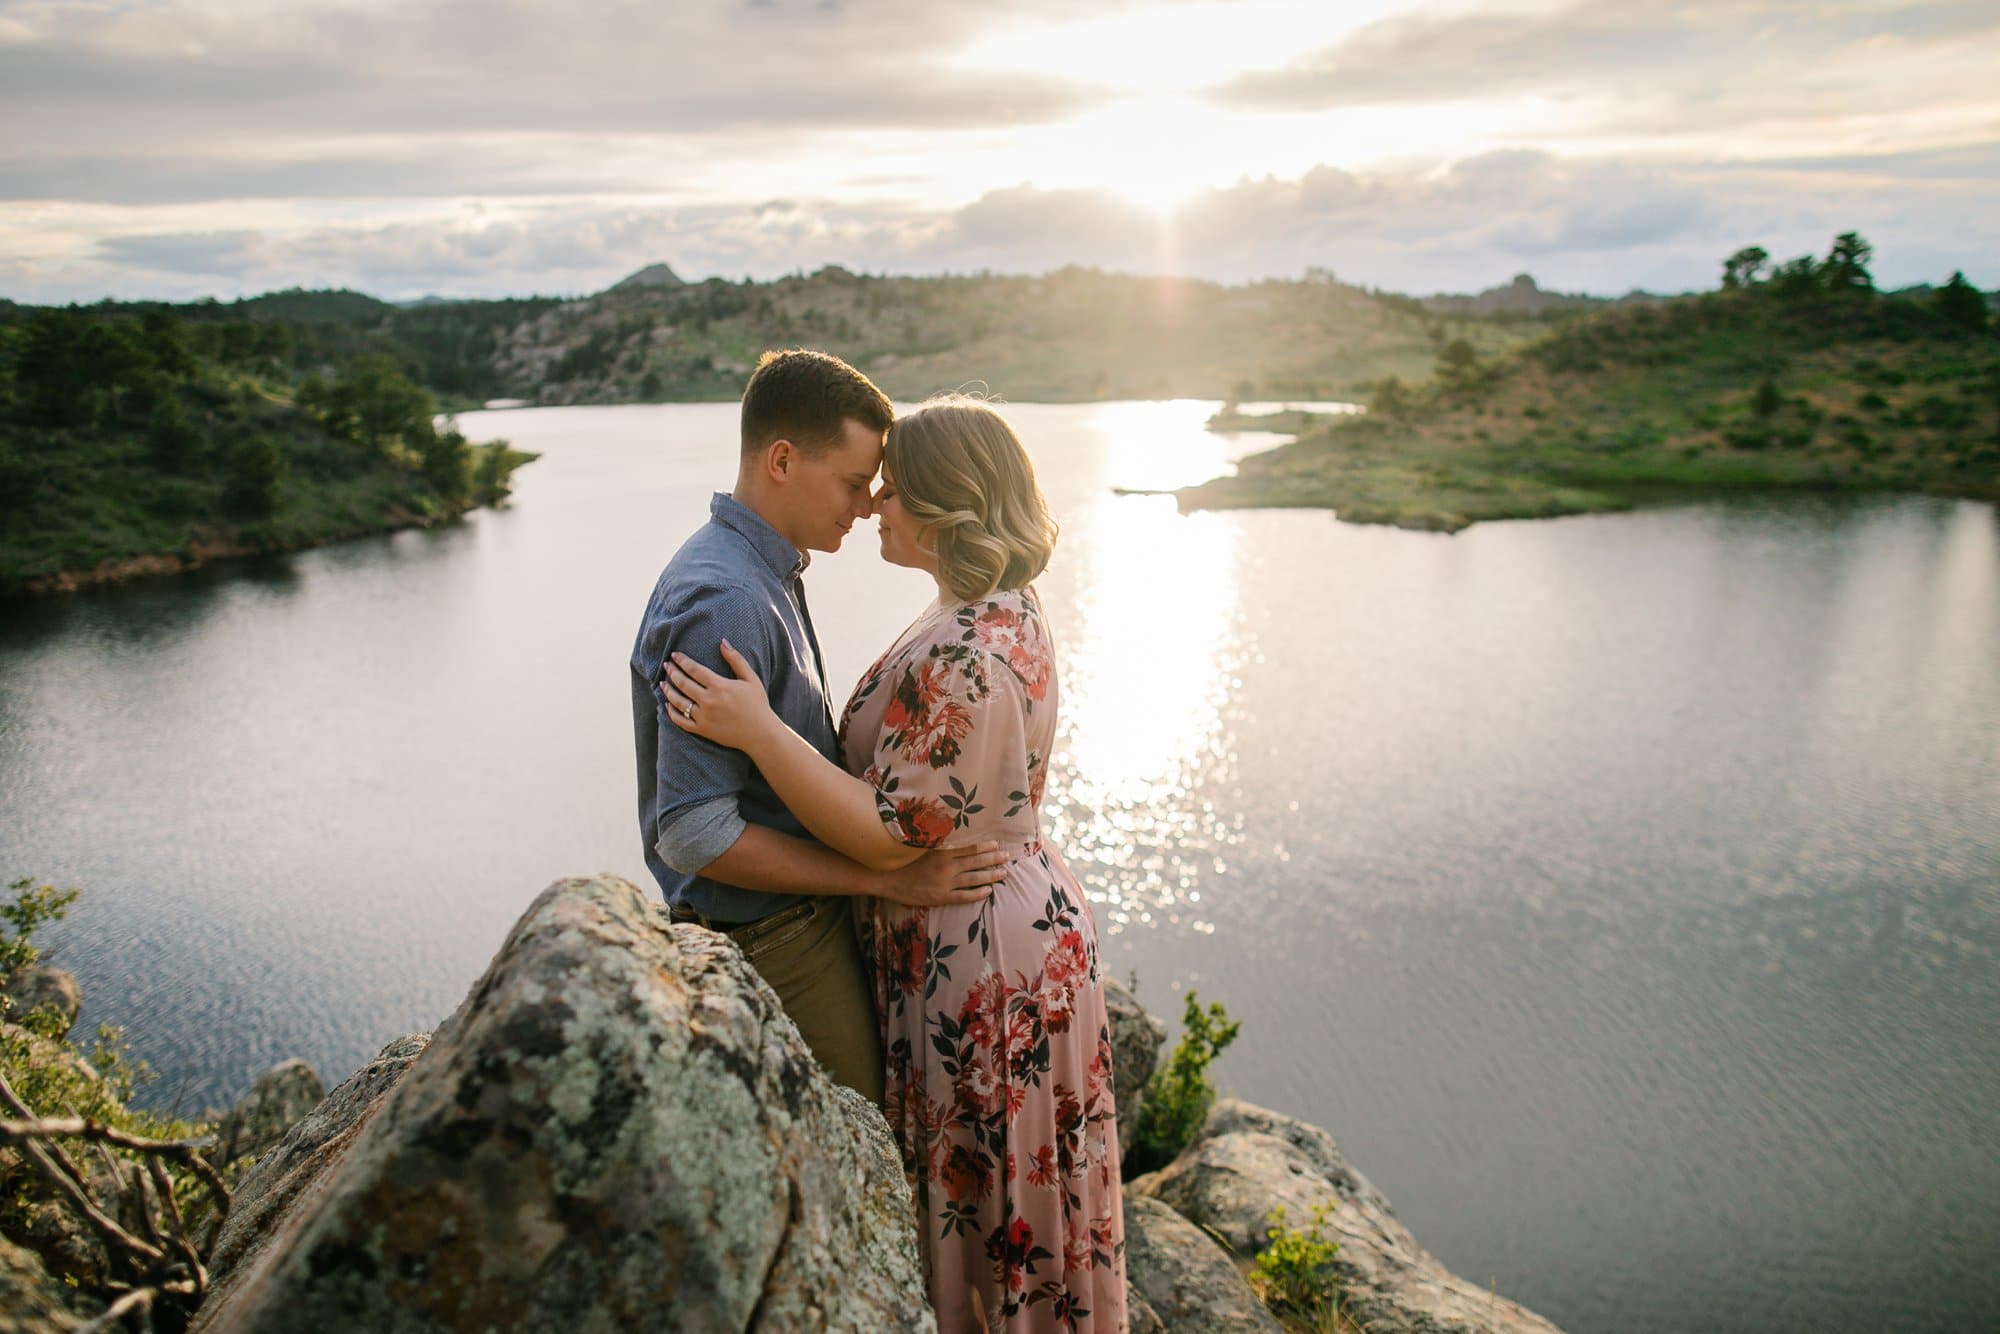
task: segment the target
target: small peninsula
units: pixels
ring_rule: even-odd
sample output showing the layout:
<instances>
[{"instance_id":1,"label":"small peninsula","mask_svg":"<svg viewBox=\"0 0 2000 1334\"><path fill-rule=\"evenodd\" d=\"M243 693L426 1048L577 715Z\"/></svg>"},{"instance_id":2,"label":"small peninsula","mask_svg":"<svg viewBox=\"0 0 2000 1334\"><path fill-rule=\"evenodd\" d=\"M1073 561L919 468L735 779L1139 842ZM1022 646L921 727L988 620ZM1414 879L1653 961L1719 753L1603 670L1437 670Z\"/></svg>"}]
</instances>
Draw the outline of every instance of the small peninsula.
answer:
<instances>
[{"instance_id":1,"label":"small peninsula","mask_svg":"<svg viewBox=\"0 0 2000 1334\"><path fill-rule=\"evenodd\" d=\"M476 447L448 423L439 425L433 398L390 353L357 346L350 355L300 371L292 326L271 320L181 318L170 308L40 310L0 325L0 597L59 592L135 576L188 570L217 558L289 551L371 533L435 524L507 497L512 470L534 457L497 442Z\"/></svg>"},{"instance_id":2,"label":"small peninsula","mask_svg":"<svg viewBox=\"0 0 2000 1334\"><path fill-rule=\"evenodd\" d=\"M1317 419L1289 443L1243 460L1235 474L1176 492L1181 508L1325 507L1344 521L1450 532L1480 521L1605 511L1735 492L1776 490L1897 491L2000 501L2000 351L1986 297L1956 273L1944 287L1882 294L1871 283L1867 242L1846 232L1822 260L1807 255L1770 268L1764 250L1750 246L1729 258L1720 290L1676 299L1614 306L1574 318L1535 341L1490 359L1460 340L1443 346L1433 379L1415 386L1393 376L1366 384L1367 413ZM1235 430L1258 424L1236 416L1217 423Z\"/></svg>"}]
</instances>

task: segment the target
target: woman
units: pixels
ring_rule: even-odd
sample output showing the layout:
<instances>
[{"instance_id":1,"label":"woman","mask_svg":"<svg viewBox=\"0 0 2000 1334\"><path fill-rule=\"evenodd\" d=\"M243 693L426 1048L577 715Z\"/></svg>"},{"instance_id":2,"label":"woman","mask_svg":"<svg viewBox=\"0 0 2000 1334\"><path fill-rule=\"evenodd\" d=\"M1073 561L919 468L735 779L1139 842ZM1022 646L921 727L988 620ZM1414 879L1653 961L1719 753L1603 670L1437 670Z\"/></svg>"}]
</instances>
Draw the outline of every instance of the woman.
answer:
<instances>
[{"instance_id":1,"label":"woman","mask_svg":"<svg viewBox=\"0 0 2000 1334\"><path fill-rule=\"evenodd\" d=\"M928 403L890 428L875 509L884 559L933 574L939 596L862 677L845 709L840 730L845 773L778 722L747 664L725 643L733 681L676 654L663 689L678 726L748 753L800 821L826 844L870 866L894 866L943 843L995 838L1015 854L1006 878L985 902L925 910L874 900L864 918L864 958L870 961L887 1062L885 1113L899 1140L917 1209L931 1300L943 1329L1120 1330L1126 1328L1123 1236L1110 1048L1093 917L1080 886L1054 849L1041 843L1038 812L1056 732L1057 689L1052 648L1031 579L1043 570L1057 534L1020 441L991 406L956 395Z\"/></svg>"}]
</instances>

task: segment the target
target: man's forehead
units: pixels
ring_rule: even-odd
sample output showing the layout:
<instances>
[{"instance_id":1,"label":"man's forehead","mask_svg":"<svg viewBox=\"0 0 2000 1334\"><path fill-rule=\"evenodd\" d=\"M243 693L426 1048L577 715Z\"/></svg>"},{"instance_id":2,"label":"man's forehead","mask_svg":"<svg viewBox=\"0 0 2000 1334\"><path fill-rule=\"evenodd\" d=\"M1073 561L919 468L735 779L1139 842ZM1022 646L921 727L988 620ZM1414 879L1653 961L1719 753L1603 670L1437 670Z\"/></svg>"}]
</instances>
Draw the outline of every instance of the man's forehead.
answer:
<instances>
[{"instance_id":1,"label":"man's forehead","mask_svg":"<svg viewBox=\"0 0 2000 1334\"><path fill-rule=\"evenodd\" d=\"M856 471L864 471L871 475L879 468L883 458L886 433L850 417L845 423L845 437L839 453L843 467Z\"/></svg>"}]
</instances>

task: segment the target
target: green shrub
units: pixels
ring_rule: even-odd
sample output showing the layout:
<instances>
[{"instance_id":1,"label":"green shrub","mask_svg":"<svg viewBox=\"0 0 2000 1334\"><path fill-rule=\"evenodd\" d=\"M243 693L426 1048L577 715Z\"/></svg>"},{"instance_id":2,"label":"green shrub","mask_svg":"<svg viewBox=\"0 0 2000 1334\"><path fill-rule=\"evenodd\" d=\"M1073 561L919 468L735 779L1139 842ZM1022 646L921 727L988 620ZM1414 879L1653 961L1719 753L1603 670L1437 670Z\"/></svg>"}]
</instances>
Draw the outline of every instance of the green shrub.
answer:
<instances>
[{"instance_id":1,"label":"green shrub","mask_svg":"<svg viewBox=\"0 0 2000 1334\"><path fill-rule=\"evenodd\" d=\"M1882 411L1888 409L1888 401L1878 391L1870 390L1863 394L1857 401L1858 406L1869 411Z\"/></svg>"},{"instance_id":2,"label":"green shrub","mask_svg":"<svg viewBox=\"0 0 2000 1334\"><path fill-rule=\"evenodd\" d=\"M477 504L494 505L506 499L511 493L511 474L516 466L530 456L513 452L506 441L497 441L473 447L472 492Z\"/></svg>"},{"instance_id":3,"label":"green shrub","mask_svg":"<svg viewBox=\"0 0 2000 1334\"><path fill-rule=\"evenodd\" d=\"M120 1028L100 1024L87 1056L67 1038L68 1020L49 1007L25 1016L4 1016L10 1021L0 1028L0 1071L16 1095L36 1117L79 1116L128 1134L156 1140L187 1140L210 1133L208 1125L146 1113L127 1106L135 1088L153 1078L150 1070L127 1055ZM12 882L13 902L0 904L0 917L13 926L13 936L0 943L0 973L35 961L40 955L31 938L39 926L62 917L78 893L20 879ZM31 1215L50 1202L67 1211L72 1206L14 1150L0 1154L0 1235L19 1237L26 1233ZM162 1162L174 1200L190 1236L200 1236L214 1214L215 1202L194 1171L178 1161ZM61 1135L52 1141L74 1162L91 1163L92 1147L81 1140ZM142 1152L120 1146L102 1148L128 1172L146 1158ZM75 1286L76 1279L55 1266L54 1277ZM155 1214L141 1233L155 1231L162 1220Z\"/></svg>"},{"instance_id":4,"label":"green shrub","mask_svg":"<svg viewBox=\"0 0 2000 1334\"><path fill-rule=\"evenodd\" d=\"M440 499L454 503L464 500L472 488L474 463L471 450L464 436L454 428L435 432L422 442L420 450L423 474L427 483Z\"/></svg>"},{"instance_id":5,"label":"green shrub","mask_svg":"<svg viewBox=\"0 0 2000 1334\"><path fill-rule=\"evenodd\" d=\"M1187 1146L1201 1126L1216 1095L1207 1067L1237 1038L1241 1024L1230 1020L1220 1002L1201 1007L1196 992L1189 990L1185 1003L1183 1033L1165 1067L1155 1072L1146 1085L1141 1112L1128 1153L1128 1174L1150 1170L1173 1160Z\"/></svg>"},{"instance_id":6,"label":"green shrub","mask_svg":"<svg viewBox=\"0 0 2000 1334\"><path fill-rule=\"evenodd\" d=\"M1752 411L1759 419L1767 419L1774 415L1783 404L1783 398L1774 380L1768 376L1759 382L1751 404Z\"/></svg>"},{"instance_id":7,"label":"green shrub","mask_svg":"<svg viewBox=\"0 0 2000 1334\"><path fill-rule=\"evenodd\" d=\"M0 980L36 962L40 956L40 949L31 943L32 934L44 923L63 919L80 892L74 889L58 890L49 884L35 885L31 878L22 878L11 883L8 888L14 896L12 903L0 903L0 918L12 927L12 935L0 940Z\"/></svg>"},{"instance_id":8,"label":"green shrub","mask_svg":"<svg viewBox=\"0 0 2000 1334\"><path fill-rule=\"evenodd\" d=\"M1956 401L1937 395L1928 395L1916 405L1920 419L1927 426L1939 429L1949 429L1968 424L1973 414L1969 404L1961 400Z\"/></svg>"},{"instance_id":9,"label":"green shrub","mask_svg":"<svg viewBox=\"0 0 2000 1334\"><path fill-rule=\"evenodd\" d=\"M277 510L285 469L285 460L277 445L267 437L245 436L232 446L227 457L224 492L224 503L232 515L243 518L267 518Z\"/></svg>"},{"instance_id":10,"label":"green shrub","mask_svg":"<svg viewBox=\"0 0 2000 1334\"><path fill-rule=\"evenodd\" d=\"M1267 1244L1254 1260L1249 1281L1262 1299L1274 1312L1310 1319L1328 1312L1337 1300L1337 1277L1332 1265L1339 1245L1324 1235L1334 1206L1323 1204L1315 1207L1310 1225L1302 1229L1291 1228L1286 1221L1286 1210L1281 1205L1268 1214Z\"/></svg>"},{"instance_id":11,"label":"green shrub","mask_svg":"<svg viewBox=\"0 0 2000 1334\"><path fill-rule=\"evenodd\" d=\"M194 456L201 445L200 432L182 407L178 397L168 393L159 398L152 409L147 428L147 443L153 461L166 471L183 471Z\"/></svg>"}]
</instances>

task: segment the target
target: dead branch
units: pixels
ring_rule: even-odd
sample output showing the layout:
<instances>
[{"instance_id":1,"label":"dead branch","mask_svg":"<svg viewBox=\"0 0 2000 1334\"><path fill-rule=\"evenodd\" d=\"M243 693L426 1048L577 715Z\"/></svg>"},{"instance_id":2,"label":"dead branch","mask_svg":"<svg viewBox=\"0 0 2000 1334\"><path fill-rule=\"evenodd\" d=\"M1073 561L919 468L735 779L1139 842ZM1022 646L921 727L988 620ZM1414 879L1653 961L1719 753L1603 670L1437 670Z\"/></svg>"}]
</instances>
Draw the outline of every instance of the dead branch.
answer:
<instances>
[{"instance_id":1,"label":"dead branch","mask_svg":"<svg viewBox=\"0 0 2000 1334\"><path fill-rule=\"evenodd\" d=\"M201 1257L212 1243L231 1204L231 1195L221 1177L203 1155L205 1140L158 1140L136 1135L71 1112L67 1117L37 1117L0 1073L0 1103L17 1114L18 1119L0 1118L0 1142L15 1144L23 1155L99 1237L116 1268L129 1268L138 1274L137 1286L111 1285L121 1296L86 1329L109 1330L126 1316L151 1311L160 1297L186 1298L190 1307L207 1294L208 1275ZM198 1246L190 1237L163 1160L168 1158L189 1168L214 1197L215 1206L205 1242ZM133 1215L132 1230L97 1205L84 1175L62 1149L59 1138L81 1139L97 1150L117 1192L119 1212ZM122 1165L111 1153L112 1146L140 1154L140 1161Z\"/></svg>"},{"instance_id":2,"label":"dead branch","mask_svg":"<svg viewBox=\"0 0 2000 1334\"><path fill-rule=\"evenodd\" d=\"M160 1293L160 1288L148 1286L133 1289L116 1300L100 1315L81 1327L76 1334L102 1334L116 1327L126 1315L150 1309L153 1301Z\"/></svg>"},{"instance_id":3,"label":"dead branch","mask_svg":"<svg viewBox=\"0 0 2000 1334\"><path fill-rule=\"evenodd\" d=\"M171 1158L194 1172L215 1196L219 1214L226 1216L231 1204L231 1195L220 1175L201 1153L208 1143L205 1139L156 1140L122 1131L87 1117L37 1118L27 1111L25 1120L0 1119L0 1136L23 1142L63 1136L102 1142L114 1146ZM24 1107L0 1073L0 1093L20 1112Z\"/></svg>"}]
</instances>

